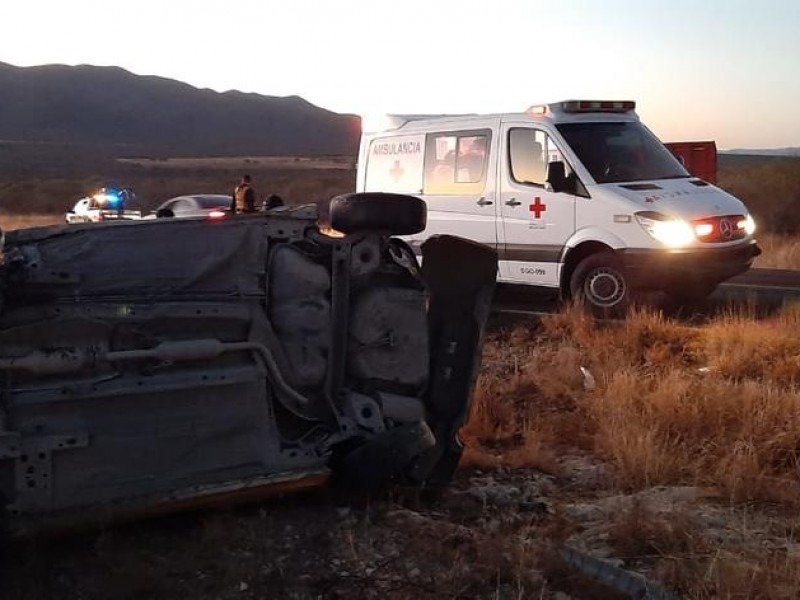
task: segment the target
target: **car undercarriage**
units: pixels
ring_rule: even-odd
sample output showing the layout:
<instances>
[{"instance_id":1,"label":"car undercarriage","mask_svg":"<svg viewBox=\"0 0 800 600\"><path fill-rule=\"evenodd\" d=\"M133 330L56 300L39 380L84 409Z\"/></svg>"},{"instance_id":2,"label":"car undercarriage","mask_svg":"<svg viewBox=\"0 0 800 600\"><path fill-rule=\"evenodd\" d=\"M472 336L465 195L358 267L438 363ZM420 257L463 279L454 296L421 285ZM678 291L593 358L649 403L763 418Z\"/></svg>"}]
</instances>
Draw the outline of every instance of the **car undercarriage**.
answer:
<instances>
[{"instance_id":1,"label":"car undercarriage","mask_svg":"<svg viewBox=\"0 0 800 600\"><path fill-rule=\"evenodd\" d=\"M423 247L422 268L408 245L373 226L336 238L321 233L313 206L273 215L261 214L216 221L192 219L56 226L8 232L0 272L0 497L6 530L18 534L147 515L213 502L243 500L269 492L319 484L331 475L340 484L369 490L398 479L424 486L447 484L462 454L457 432L467 417L497 266L495 253L482 246L447 236L432 238Z\"/></svg>"}]
</instances>

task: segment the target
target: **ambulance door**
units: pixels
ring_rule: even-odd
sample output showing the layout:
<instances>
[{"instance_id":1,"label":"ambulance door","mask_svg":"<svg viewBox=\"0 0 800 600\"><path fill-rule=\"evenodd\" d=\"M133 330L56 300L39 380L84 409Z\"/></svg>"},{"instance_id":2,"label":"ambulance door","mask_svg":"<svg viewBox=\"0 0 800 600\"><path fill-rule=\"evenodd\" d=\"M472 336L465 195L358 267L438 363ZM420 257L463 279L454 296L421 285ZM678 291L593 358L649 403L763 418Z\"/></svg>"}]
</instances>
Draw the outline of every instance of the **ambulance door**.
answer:
<instances>
[{"instance_id":1,"label":"ambulance door","mask_svg":"<svg viewBox=\"0 0 800 600\"><path fill-rule=\"evenodd\" d=\"M505 244L499 250L501 280L552 287L559 285L559 261L566 242L575 229L575 195L548 191L545 185L548 162L564 160L553 139L544 130L527 123L504 123L501 130L503 148L499 178L500 189L498 198Z\"/></svg>"},{"instance_id":2,"label":"ambulance door","mask_svg":"<svg viewBox=\"0 0 800 600\"><path fill-rule=\"evenodd\" d=\"M426 134L423 197L427 205L427 227L423 235L417 236L417 243L432 235L441 234L455 235L479 242L496 250L498 221L495 177L497 166L497 152L490 149L497 144L497 133L490 127L451 131L433 132Z\"/></svg>"}]
</instances>

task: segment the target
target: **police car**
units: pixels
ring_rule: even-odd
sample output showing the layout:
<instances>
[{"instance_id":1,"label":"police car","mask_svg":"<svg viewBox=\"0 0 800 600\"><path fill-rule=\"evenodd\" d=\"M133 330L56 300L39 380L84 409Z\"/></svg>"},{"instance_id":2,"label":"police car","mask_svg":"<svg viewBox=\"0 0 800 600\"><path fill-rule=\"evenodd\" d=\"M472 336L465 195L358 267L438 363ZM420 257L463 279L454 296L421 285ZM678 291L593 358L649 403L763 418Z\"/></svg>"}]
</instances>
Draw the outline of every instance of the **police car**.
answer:
<instances>
[{"instance_id":1,"label":"police car","mask_svg":"<svg viewBox=\"0 0 800 600\"><path fill-rule=\"evenodd\" d=\"M127 208L127 204L132 196L131 190L112 188L101 188L101 189L77 201L72 209L65 214L65 220L66 224L85 223L96 223L108 220L135 220L141 218L141 211Z\"/></svg>"}]
</instances>

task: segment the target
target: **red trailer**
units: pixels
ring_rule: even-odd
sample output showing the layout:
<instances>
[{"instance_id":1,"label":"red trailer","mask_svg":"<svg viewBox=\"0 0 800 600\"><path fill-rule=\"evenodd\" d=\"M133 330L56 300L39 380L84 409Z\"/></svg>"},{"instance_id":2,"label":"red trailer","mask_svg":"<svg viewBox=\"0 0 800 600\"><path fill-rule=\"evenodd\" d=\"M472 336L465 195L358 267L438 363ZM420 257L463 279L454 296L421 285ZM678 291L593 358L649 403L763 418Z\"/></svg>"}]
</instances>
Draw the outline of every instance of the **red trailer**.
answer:
<instances>
[{"instance_id":1,"label":"red trailer","mask_svg":"<svg viewBox=\"0 0 800 600\"><path fill-rule=\"evenodd\" d=\"M678 142L665 144L670 151L679 159L691 174L713 184L716 184L717 164L717 153L716 146L714 141L702 141L698 142Z\"/></svg>"}]
</instances>

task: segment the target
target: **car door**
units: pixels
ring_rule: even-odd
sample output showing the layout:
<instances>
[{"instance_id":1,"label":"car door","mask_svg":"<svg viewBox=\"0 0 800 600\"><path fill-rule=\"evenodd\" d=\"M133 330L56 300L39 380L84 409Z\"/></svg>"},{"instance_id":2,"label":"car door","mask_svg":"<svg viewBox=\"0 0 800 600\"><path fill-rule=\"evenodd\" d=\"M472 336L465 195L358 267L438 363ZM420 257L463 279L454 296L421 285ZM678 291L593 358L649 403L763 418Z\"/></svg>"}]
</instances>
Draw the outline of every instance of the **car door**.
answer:
<instances>
[{"instance_id":1,"label":"car door","mask_svg":"<svg viewBox=\"0 0 800 600\"><path fill-rule=\"evenodd\" d=\"M180 198L171 206L175 217L187 217L200 216L204 213L198 206L196 201L191 198Z\"/></svg>"},{"instance_id":2,"label":"car door","mask_svg":"<svg viewBox=\"0 0 800 600\"><path fill-rule=\"evenodd\" d=\"M559 261L566 242L575 229L575 195L570 193L555 193L546 186L547 166L550 162L565 160L553 138L542 128L524 122L503 124L501 131L503 147L499 177L499 202L504 241L500 250L500 275L502 280L552 287L559 285Z\"/></svg>"},{"instance_id":3,"label":"car door","mask_svg":"<svg viewBox=\"0 0 800 600\"><path fill-rule=\"evenodd\" d=\"M433 235L440 234L457 235L497 249L497 209L495 180L497 153L491 150L496 144L496 133L488 124L484 127L427 133L426 138L423 197L427 205L427 226L424 232L412 238L412 246Z\"/></svg>"},{"instance_id":4,"label":"car door","mask_svg":"<svg viewBox=\"0 0 800 600\"><path fill-rule=\"evenodd\" d=\"M76 204L73 210L73 218L75 222L89 222L88 210L90 201L89 198L83 198Z\"/></svg>"}]
</instances>

